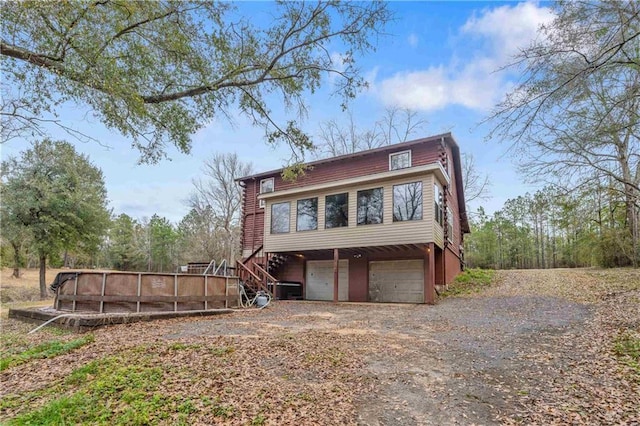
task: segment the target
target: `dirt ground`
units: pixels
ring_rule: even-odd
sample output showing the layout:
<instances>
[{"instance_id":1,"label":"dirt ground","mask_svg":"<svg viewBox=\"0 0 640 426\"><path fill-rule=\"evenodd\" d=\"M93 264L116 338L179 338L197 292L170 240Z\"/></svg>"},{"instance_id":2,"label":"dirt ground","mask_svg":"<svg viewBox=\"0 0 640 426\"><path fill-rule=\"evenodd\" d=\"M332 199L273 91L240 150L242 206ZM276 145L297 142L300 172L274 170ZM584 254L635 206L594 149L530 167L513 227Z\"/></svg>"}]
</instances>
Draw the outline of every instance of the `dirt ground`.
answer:
<instances>
[{"instance_id":1,"label":"dirt ground","mask_svg":"<svg viewBox=\"0 0 640 426\"><path fill-rule=\"evenodd\" d=\"M241 407L234 418L223 420L195 411L192 424L248 424L253 415L268 406L265 424L459 425L522 424L640 424L640 378L613 354L614 339L624 330L640 333L640 271L539 270L499 272L495 286L476 294L442 299L434 306L424 305L278 302L261 311L241 311L228 316L160 321L144 324L115 326L94 331L96 341L87 347L55 359L28 363L2 372L0 398L15 397L62 380L69 372L88 361L143 345L154 350L160 345L213 343L235 348L233 356L224 362L234 373L223 370L201 348L169 355L166 349L158 350L168 372L180 362L189 362L198 373L198 379L190 382L178 377L169 377L164 385L167 392L197 393L224 390L227 400ZM13 332L27 328L4 319L4 329ZM12 417L13 411L0 412L0 420Z\"/></svg>"}]
</instances>

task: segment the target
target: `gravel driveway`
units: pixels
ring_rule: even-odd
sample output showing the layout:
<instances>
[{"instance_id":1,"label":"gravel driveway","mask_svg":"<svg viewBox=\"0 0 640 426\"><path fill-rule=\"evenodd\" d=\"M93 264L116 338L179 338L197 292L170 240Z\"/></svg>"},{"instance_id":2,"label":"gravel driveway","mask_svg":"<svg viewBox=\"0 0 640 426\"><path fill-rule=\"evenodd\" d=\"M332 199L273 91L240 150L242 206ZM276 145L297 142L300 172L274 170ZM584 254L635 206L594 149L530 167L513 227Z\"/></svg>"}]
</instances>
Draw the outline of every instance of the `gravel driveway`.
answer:
<instances>
[{"instance_id":1,"label":"gravel driveway","mask_svg":"<svg viewBox=\"0 0 640 426\"><path fill-rule=\"evenodd\" d=\"M551 394L552 389L574 365L588 362L593 355L573 346L572 342L584 341L586 326L595 320L596 305L577 302L558 297L536 295L524 288L512 291L522 276L505 272L500 286L475 296L444 299L435 306L390 304L340 304L305 302L280 302L262 311L241 313L225 319L202 320L179 325L164 337L172 339L214 334L233 336L269 336L287 333L302 337L305 333L314 332L331 333L336 344L346 345L355 350L361 361L360 375L368 382L367 390L354 395L358 423L369 425L490 424L532 422L535 416L526 416L532 405L541 404ZM535 279L543 286L563 279L558 272L538 271L536 278L529 277L528 288L535 288ZM617 419L631 419L634 415L627 412Z\"/></svg>"}]
</instances>

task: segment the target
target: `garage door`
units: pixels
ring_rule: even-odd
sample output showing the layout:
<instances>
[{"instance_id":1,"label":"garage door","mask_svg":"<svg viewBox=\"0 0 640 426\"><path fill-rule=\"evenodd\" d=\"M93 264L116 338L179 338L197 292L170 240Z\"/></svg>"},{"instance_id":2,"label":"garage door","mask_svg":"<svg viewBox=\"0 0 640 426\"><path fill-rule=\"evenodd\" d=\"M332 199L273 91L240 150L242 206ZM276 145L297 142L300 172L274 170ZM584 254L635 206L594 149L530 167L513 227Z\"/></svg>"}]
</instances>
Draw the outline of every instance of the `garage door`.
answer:
<instances>
[{"instance_id":1,"label":"garage door","mask_svg":"<svg viewBox=\"0 0 640 426\"><path fill-rule=\"evenodd\" d=\"M311 300L333 300L333 284L334 280L333 261L307 261L306 266L306 299ZM339 260L339 301L348 301L348 260Z\"/></svg>"},{"instance_id":2,"label":"garage door","mask_svg":"<svg viewBox=\"0 0 640 426\"><path fill-rule=\"evenodd\" d=\"M369 263L369 297L370 301L383 302L424 303L424 265L423 260L398 260L396 261L373 261Z\"/></svg>"}]
</instances>

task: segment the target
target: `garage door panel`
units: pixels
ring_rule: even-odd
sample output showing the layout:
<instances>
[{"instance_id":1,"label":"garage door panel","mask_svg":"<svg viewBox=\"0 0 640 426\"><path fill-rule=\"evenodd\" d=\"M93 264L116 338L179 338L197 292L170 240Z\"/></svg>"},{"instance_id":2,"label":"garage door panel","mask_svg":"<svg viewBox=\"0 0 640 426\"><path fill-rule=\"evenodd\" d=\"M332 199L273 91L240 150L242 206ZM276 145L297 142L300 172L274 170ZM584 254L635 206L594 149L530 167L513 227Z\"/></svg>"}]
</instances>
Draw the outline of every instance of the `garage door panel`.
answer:
<instances>
[{"instance_id":1,"label":"garage door panel","mask_svg":"<svg viewBox=\"0 0 640 426\"><path fill-rule=\"evenodd\" d=\"M311 300L333 300L334 272L333 267L334 261L307 261L306 286L306 299ZM338 295L340 301L348 301L348 260L339 260L339 284Z\"/></svg>"},{"instance_id":2,"label":"garage door panel","mask_svg":"<svg viewBox=\"0 0 640 426\"><path fill-rule=\"evenodd\" d=\"M397 260L395 261L372 261L369 265L369 297L371 301L386 302L411 303L424 303L424 265L423 260Z\"/></svg>"}]
</instances>

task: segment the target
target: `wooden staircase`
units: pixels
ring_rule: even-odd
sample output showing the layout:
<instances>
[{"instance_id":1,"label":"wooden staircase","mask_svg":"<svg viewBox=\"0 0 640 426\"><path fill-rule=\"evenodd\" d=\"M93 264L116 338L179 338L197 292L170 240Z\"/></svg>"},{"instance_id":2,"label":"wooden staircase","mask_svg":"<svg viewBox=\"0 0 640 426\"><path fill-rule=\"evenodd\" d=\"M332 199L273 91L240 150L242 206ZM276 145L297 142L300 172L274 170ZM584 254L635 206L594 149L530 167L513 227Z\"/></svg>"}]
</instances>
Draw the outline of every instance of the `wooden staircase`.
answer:
<instances>
[{"instance_id":1,"label":"wooden staircase","mask_svg":"<svg viewBox=\"0 0 640 426\"><path fill-rule=\"evenodd\" d=\"M278 281L268 269L270 269L269 264L265 270L264 264L258 263L256 258L258 253L262 250L263 246L261 246L248 257L242 261L237 261L237 266L236 270L241 282L244 286L248 296L251 298L259 291L265 291L275 298L274 291ZM283 261L277 261L272 265L281 265Z\"/></svg>"},{"instance_id":2,"label":"wooden staircase","mask_svg":"<svg viewBox=\"0 0 640 426\"><path fill-rule=\"evenodd\" d=\"M267 263L267 271L272 275L276 275L282 266L287 262L288 256L279 254L273 254L269 259Z\"/></svg>"}]
</instances>

